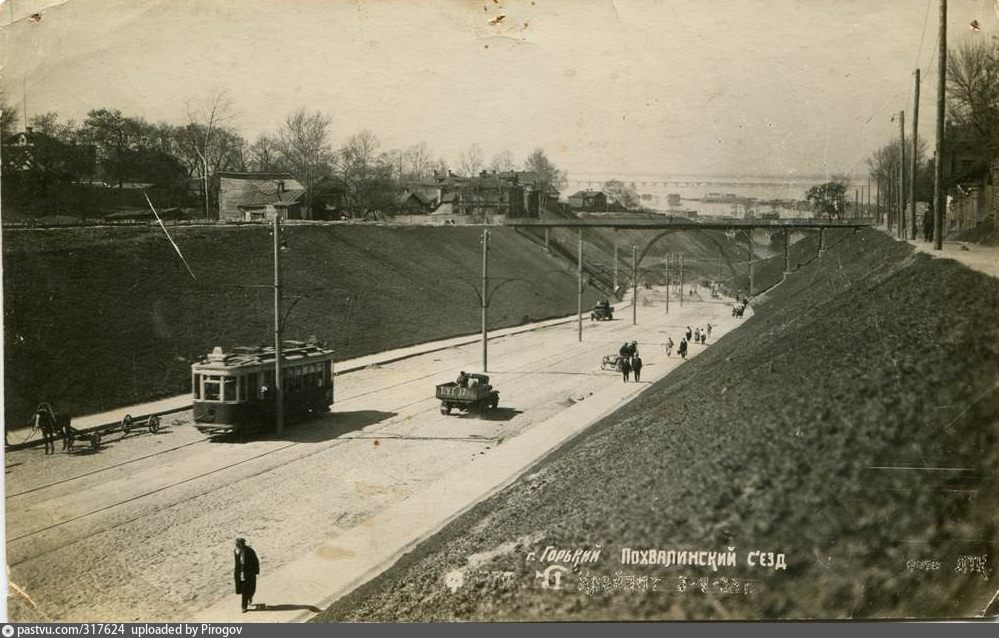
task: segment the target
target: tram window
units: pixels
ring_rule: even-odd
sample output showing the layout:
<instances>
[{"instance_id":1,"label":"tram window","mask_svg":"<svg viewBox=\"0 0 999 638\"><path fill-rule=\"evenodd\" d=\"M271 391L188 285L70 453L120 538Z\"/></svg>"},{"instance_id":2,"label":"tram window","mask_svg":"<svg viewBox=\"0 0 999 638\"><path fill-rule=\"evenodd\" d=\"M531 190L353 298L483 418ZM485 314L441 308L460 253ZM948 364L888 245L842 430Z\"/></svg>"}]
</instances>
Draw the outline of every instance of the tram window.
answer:
<instances>
[{"instance_id":1,"label":"tram window","mask_svg":"<svg viewBox=\"0 0 999 638\"><path fill-rule=\"evenodd\" d=\"M195 400L201 398L201 374L193 374L193 392Z\"/></svg>"},{"instance_id":2,"label":"tram window","mask_svg":"<svg viewBox=\"0 0 999 638\"><path fill-rule=\"evenodd\" d=\"M220 396L220 377L215 375L206 375L204 378L204 399L207 401L218 401Z\"/></svg>"},{"instance_id":3,"label":"tram window","mask_svg":"<svg viewBox=\"0 0 999 638\"><path fill-rule=\"evenodd\" d=\"M224 395L224 401L235 401L237 394L237 380L233 377L226 377L223 379Z\"/></svg>"},{"instance_id":4,"label":"tram window","mask_svg":"<svg viewBox=\"0 0 999 638\"><path fill-rule=\"evenodd\" d=\"M247 383L248 379L247 376L241 376L237 377L238 383L238 397L240 401L245 401L247 398Z\"/></svg>"}]
</instances>

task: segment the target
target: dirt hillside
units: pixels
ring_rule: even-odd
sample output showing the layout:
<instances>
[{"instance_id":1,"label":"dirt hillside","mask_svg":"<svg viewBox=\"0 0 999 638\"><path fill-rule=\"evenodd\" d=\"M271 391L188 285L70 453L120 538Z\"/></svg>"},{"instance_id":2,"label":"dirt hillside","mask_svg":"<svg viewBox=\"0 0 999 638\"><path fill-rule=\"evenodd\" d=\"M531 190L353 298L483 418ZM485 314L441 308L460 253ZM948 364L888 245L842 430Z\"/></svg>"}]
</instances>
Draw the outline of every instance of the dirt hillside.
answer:
<instances>
[{"instance_id":1,"label":"dirt hillside","mask_svg":"<svg viewBox=\"0 0 999 638\"><path fill-rule=\"evenodd\" d=\"M272 339L272 240L268 226L180 227L171 232L198 279L193 282L159 228L7 230L3 237L6 419L8 427L26 422L37 403L45 399L68 414L83 414L186 391L189 386L189 365L215 347L269 343ZM287 337L302 338L314 334L333 343L341 359L441 338L476 332L479 328L480 230L469 228L378 228L358 226L285 226L287 250L283 253ZM510 230L492 231L490 275L496 284L511 278L491 300L490 325L495 329L572 313L576 310L575 268ZM584 302L594 304L600 293L587 288Z\"/></svg>"},{"instance_id":2,"label":"dirt hillside","mask_svg":"<svg viewBox=\"0 0 999 638\"><path fill-rule=\"evenodd\" d=\"M947 260L934 260L872 230L831 236L830 249L755 303L755 316L640 397L417 548L386 573L333 605L318 620L531 620L745 618L886 618L981 615L999 588L996 550L999 540L999 326L994 319L999 303L999 282ZM575 566L571 557L600 548L599 558ZM561 573L560 584L542 576L547 567ZM775 569L777 554L783 555L787 569ZM731 549L735 565L725 564Z\"/></svg>"}]
</instances>

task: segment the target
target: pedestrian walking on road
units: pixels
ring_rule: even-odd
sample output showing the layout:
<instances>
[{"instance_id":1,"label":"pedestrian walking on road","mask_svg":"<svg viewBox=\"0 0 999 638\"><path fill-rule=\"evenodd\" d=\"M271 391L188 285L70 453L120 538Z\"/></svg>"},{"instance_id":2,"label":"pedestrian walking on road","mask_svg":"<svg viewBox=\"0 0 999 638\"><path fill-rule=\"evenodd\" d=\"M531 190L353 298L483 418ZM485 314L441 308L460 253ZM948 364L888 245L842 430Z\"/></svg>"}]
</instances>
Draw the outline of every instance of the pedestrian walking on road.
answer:
<instances>
[{"instance_id":1,"label":"pedestrian walking on road","mask_svg":"<svg viewBox=\"0 0 999 638\"><path fill-rule=\"evenodd\" d=\"M640 382L640 378L641 372L643 366L643 362L641 358L637 354L632 358L631 365L634 374L635 383Z\"/></svg>"},{"instance_id":2,"label":"pedestrian walking on road","mask_svg":"<svg viewBox=\"0 0 999 638\"><path fill-rule=\"evenodd\" d=\"M246 542L244 538L237 538L235 542L234 559L234 570L235 590L237 594L241 594L241 604L242 612L245 613L252 601L256 588L256 580L259 573L259 560L254 550Z\"/></svg>"},{"instance_id":3,"label":"pedestrian walking on road","mask_svg":"<svg viewBox=\"0 0 999 638\"><path fill-rule=\"evenodd\" d=\"M667 342L664 345L666 352L668 359L671 355L672 350L674 346L674 343L671 337L669 337Z\"/></svg>"},{"instance_id":4,"label":"pedestrian walking on road","mask_svg":"<svg viewBox=\"0 0 999 638\"><path fill-rule=\"evenodd\" d=\"M694 343L700 343L701 341L701 327L696 327L694 333Z\"/></svg>"},{"instance_id":5,"label":"pedestrian walking on road","mask_svg":"<svg viewBox=\"0 0 999 638\"><path fill-rule=\"evenodd\" d=\"M929 242L933 241L934 229L934 217L933 206L931 202L924 213L923 220L923 227L924 241Z\"/></svg>"},{"instance_id":6,"label":"pedestrian walking on road","mask_svg":"<svg viewBox=\"0 0 999 638\"><path fill-rule=\"evenodd\" d=\"M692 337L692 331L689 325L686 328L686 340L689 341Z\"/></svg>"},{"instance_id":7,"label":"pedestrian walking on road","mask_svg":"<svg viewBox=\"0 0 999 638\"><path fill-rule=\"evenodd\" d=\"M707 336L710 337L712 330L712 324L709 323L707 326Z\"/></svg>"},{"instance_id":8,"label":"pedestrian walking on road","mask_svg":"<svg viewBox=\"0 0 999 638\"><path fill-rule=\"evenodd\" d=\"M631 367L630 359L627 357L621 358L620 367L621 371L623 375L623 381L628 382L630 377Z\"/></svg>"},{"instance_id":9,"label":"pedestrian walking on road","mask_svg":"<svg viewBox=\"0 0 999 638\"><path fill-rule=\"evenodd\" d=\"M682 359L685 360L687 353L687 343L688 343L686 339L682 339L678 347L678 352Z\"/></svg>"}]
</instances>

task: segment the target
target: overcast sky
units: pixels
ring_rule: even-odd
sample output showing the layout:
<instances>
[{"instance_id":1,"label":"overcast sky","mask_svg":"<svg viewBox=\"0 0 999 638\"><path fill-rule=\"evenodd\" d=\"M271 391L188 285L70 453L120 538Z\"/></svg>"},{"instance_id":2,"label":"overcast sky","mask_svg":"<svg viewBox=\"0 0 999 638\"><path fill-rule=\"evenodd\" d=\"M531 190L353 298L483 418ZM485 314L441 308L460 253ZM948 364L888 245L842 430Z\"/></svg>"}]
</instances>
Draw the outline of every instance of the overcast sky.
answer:
<instances>
[{"instance_id":1,"label":"overcast sky","mask_svg":"<svg viewBox=\"0 0 999 638\"><path fill-rule=\"evenodd\" d=\"M912 70L923 67L920 131L932 141L935 97L938 0L369 0L8 0L2 8L4 69L0 86L6 99L32 115L52 110L80 121L91 108L110 107L154 121L185 122L188 101L197 103L219 88L229 92L239 114L232 122L250 142L260 133L276 130L287 113L302 106L330 114L334 125L334 144L363 127L377 133L386 149L424 142L454 165L458 152L477 141L488 155L509 148L519 161L538 145L572 174L636 174L823 175L833 172L865 173L864 159L898 129L891 114L903 108L911 112ZM949 0L949 43L965 38L993 38L999 18L996 0ZM973 19L983 25L980 34L968 28ZM26 18L41 10L40 21Z\"/></svg>"}]
</instances>

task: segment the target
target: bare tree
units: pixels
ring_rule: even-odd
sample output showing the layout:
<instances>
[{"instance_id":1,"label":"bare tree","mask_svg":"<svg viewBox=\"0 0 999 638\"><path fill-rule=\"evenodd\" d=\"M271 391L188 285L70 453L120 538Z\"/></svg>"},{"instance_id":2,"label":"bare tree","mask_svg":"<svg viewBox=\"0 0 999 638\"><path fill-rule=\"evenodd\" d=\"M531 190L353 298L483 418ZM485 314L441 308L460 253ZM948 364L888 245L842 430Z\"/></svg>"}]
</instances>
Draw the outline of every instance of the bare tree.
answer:
<instances>
[{"instance_id":1,"label":"bare tree","mask_svg":"<svg viewBox=\"0 0 999 638\"><path fill-rule=\"evenodd\" d=\"M947 63L947 108L950 119L958 126L974 132L980 139L983 151L994 152L999 145L999 52L983 40L965 40L956 50L949 51Z\"/></svg>"},{"instance_id":2,"label":"bare tree","mask_svg":"<svg viewBox=\"0 0 999 638\"><path fill-rule=\"evenodd\" d=\"M458 169L461 174L467 177L472 177L477 175L484 166L484 159L482 151L480 147L477 143L473 143L468 149L459 156L458 161Z\"/></svg>"},{"instance_id":3,"label":"bare tree","mask_svg":"<svg viewBox=\"0 0 999 638\"><path fill-rule=\"evenodd\" d=\"M549 194L563 187L567 182L566 174L562 171L548 158L543 149L539 148L534 150L525 162L525 170L537 174L536 186L539 192L539 206L541 210L545 209Z\"/></svg>"},{"instance_id":4,"label":"bare tree","mask_svg":"<svg viewBox=\"0 0 999 638\"><path fill-rule=\"evenodd\" d=\"M262 134L257 139L248 149L248 163L255 171L262 172L271 172L277 169L278 163L278 141L266 134Z\"/></svg>"},{"instance_id":5,"label":"bare tree","mask_svg":"<svg viewBox=\"0 0 999 638\"><path fill-rule=\"evenodd\" d=\"M196 142L193 146L197 153L201 162L200 170L202 179L205 217L209 217L210 206L209 201L209 186L212 146L219 128L234 117L232 102L224 90L219 90L209 96L202 105L196 107L188 104L187 112L190 132Z\"/></svg>"},{"instance_id":6,"label":"bare tree","mask_svg":"<svg viewBox=\"0 0 999 638\"><path fill-rule=\"evenodd\" d=\"M506 149L494 155L490 161L489 169L494 172L503 172L515 170L515 165L513 155L511 151Z\"/></svg>"},{"instance_id":7,"label":"bare tree","mask_svg":"<svg viewBox=\"0 0 999 638\"><path fill-rule=\"evenodd\" d=\"M432 171L433 165L426 142L408 147L403 153L403 158L406 174L413 179L422 179L428 177Z\"/></svg>"},{"instance_id":8,"label":"bare tree","mask_svg":"<svg viewBox=\"0 0 999 638\"><path fill-rule=\"evenodd\" d=\"M313 190L315 183L329 172L333 156L329 138L331 120L329 116L318 111L310 113L302 108L287 117L279 132L276 149L280 157L294 175L306 188L305 205L309 210L312 206Z\"/></svg>"}]
</instances>

